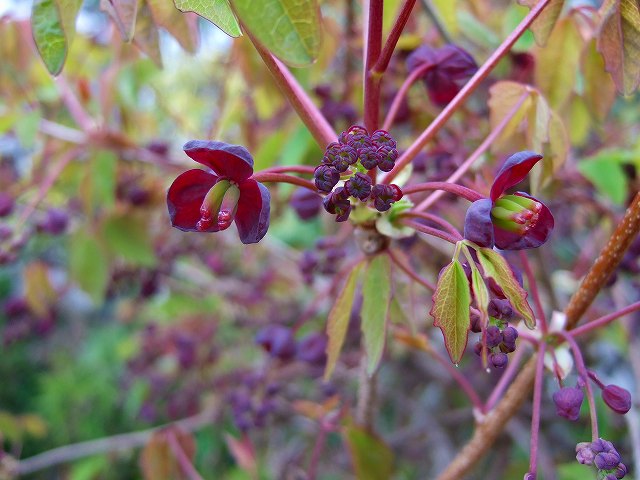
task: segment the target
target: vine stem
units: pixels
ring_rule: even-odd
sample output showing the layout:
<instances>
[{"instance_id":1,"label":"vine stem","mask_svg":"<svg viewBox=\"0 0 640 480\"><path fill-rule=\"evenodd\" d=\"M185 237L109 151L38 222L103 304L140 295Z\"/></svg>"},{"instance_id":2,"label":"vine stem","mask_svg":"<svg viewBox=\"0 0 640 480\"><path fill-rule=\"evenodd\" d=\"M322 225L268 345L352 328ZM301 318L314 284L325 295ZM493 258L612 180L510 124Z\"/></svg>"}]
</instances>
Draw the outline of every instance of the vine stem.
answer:
<instances>
[{"instance_id":1,"label":"vine stem","mask_svg":"<svg viewBox=\"0 0 640 480\"><path fill-rule=\"evenodd\" d=\"M493 143L502 133L508 124L529 96L530 92L523 93L514 106L487 136L485 139L469 157L462 163L450 177L445 180L450 183L456 183L469 169L490 147ZM443 194L443 192L434 192L420 203L416 206L416 210L426 210L436 202Z\"/></svg>"},{"instance_id":2,"label":"vine stem","mask_svg":"<svg viewBox=\"0 0 640 480\"><path fill-rule=\"evenodd\" d=\"M504 395L502 399L477 427L472 437L437 479L442 480L459 480L465 476L491 447L510 419L519 409L531 390L535 377L537 359L535 354L525 365ZM640 230L640 193L638 193L583 281L572 297L565 311L567 318L567 330L573 329L606 282L609 276L617 267L625 252Z\"/></svg>"},{"instance_id":3,"label":"vine stem","mask_svg":"<svg viewBox=\"0 0 640 480\"><path fill-rule=\"evenodd\" d=\"M277 59L252 36L245 28L244 32L251 41L279 87L294 109L300 118L307 127L320 147L323 151L329 143L336 141L337 135L329 123L312 101L285 65Z\"/></svg>"},{"instance_id":4,"label":"vine stem","mask_svg":"<svg viewBox=\"0 0 640 480\"><path fill-rule=\"evenodd\" d=\"M548 331L547 321L537 285L537 283L526 253L520 249L519 254L522 266L527 279L529 288L533 297L537 312L537 316L540 321L541 330L543 335L546 335Z\"/></svg>"},{"instance_id":5,"label":"vine stem","mask_svg":"<svg viewBox=\"0 0 640 480\"><path fill-rule=\"evenodd\" d=\"M260 182L288 183L300 186L309 189L313 191L318 191L314 183L308 180L293 176L280 173L272 173L263 171L257 173L252 176L253 179Z\"/></svg>"},{"instance_id":6,"label":"vine stem","mask_svg":"<svg viewBox=\"0 0 640 480\"><path fill-rule=\"evenodd\" d=\"M530 446L530 461L528 474L525 478L533 480L537 475L537 464L539 436L542 396L544 373L544 357L546 346L546 342L540 342L538 349L535 374L535 380L533 400Z\"/></svg>"},{"instance_id":7,"label":"vine stem","mask_svg":"<svg viewBox=\"0 0 640 480\"><path fill-rule=\"evenodd\" d=\"M382 75L386 70L401 34L405 27L416 2L416 0L405 0L400 9L400 11L396 20L381 52L378 59L372 69L372 72L377 75Z\"/></svg>"},{"instance_id":8,"label":"vine stem","mask_svg":"<svg viewBox=\"0 0 640 480\"><path fill-rule=\"evenodd\" d=\"M309 174L313 175L315 168L311 166L299 165L286 165L282 166L276 166L267 168L256 173L288 173L286 172L305 174Z\"/></svg>"},{"instance_id":9,"label":"vine stem","mask_svg":"<svg viewBox=\"0 0 640 480\"><path fill-rule=\"evenodd\" d=\"M468 200L469 201L474 202L485 197L476 191L467 187L447 182L427 182L404 187L402 190L404 195L409 195L425 191L440 190L457 195Z\"/></svg>"},{"instance_id":10,"label":"vine stem","mask_svg":"<svg viewBox=\"0 0 640 480\"><path fill-rule=\"evenodd\" d=\"M434 66L430 64L423 64L412 72L405 80L396 94L388 111L383 124L382 129L388 131L391 127L403 100L406 96L410 87L424 74Z\"/></svg>"},{"instance_id":11,"label":"vine stem","mask_svg":"<svg viewBox=\"0 0 640 480\"><path fill-rule=\"evenodd\" d=\"M548 4L552 0L540 0L520 23L478 70L475 75L471 78L454 98L440 113L398 160L393 170L388 173L383 179L383 183L390 183L398 174L429 142L495 67L502 57L507 54L515 43Z\"/></svg>"}]
</instances>

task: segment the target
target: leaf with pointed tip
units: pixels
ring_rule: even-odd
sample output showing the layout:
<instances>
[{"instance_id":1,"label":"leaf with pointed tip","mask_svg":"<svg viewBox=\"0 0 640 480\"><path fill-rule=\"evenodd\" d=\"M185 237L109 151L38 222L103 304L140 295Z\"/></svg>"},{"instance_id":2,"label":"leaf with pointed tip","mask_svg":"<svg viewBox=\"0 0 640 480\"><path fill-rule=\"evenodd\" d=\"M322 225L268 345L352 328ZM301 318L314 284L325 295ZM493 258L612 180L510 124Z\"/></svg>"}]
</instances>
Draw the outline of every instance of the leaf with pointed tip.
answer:
<instances>
[{"instance_id":1,"label":"leaf with pointed tip","mask_svg":"<svg viewBox=\"0 0 640 480\"><path fill-rule=\"evenodd\" d=\"M75 33L75 19L80 6L80 0L35 0L32 7L31 25L33 38L39 53L49 72L53 75L58 75L62 69L67 55L69 46Z\"/></svg>"},{"instance_id":2,"label":"leaf with pointed tip","mask_svg":"<svg viewBox=\"0 0 640 480\"><path fill-rule=\"evenodd\" d=\"M344 342L349 322L359 275L362 267L362 263L358 263L349 273L345 283L329 314L327 325L327 331L328 341L326 353L327 353L327 362L324 377L325 381L329 380L332 374Z\"/></svg>"},{"instance_id":3,"label":"leaf with pointed tip","mask_svg":"<svg viewBox=\"0 0 640 480\"><path fill-rule=\"evenodd\" d=\"M316 0L263 0L259 2L252 0L231 0L232 7L244 27L267 49L287 65L295 67L308 66L316 60L319 54L321 42L321 25L320 12Z\"/></svg>"},{"instance_id":4,"label":"leaf with pointed tip","mask_svg":"<svg viewBox=\"0 0 640 480\"><path fill-rule=\"evenodd\" d=\"M371 480L387 480L392 477L394 456L391 450L380 438L364 429L353 424L344 427L343 433L345 441L349 448L354 469L357 478Z\"/></svg>"},{"instance_id":5,"label":"leaf with pointed tip","mask_svg":"<svg viewBox=\"0 0 640 480\"><path fill-rule=\"evenodd\" d=\"M147 0L148 5L153 19L157 26L162 27L174 37L187 52L194 53L197 47L197 39L196 30L192 29L187 21L187 17L176 8L173 3L167 0Z\"/></svg>"},{"instance_id":6,"label":"leaf with pointed tip","mask_svg":"<svg viewBox=\"0 0 640 480\"><path fill-rule=\"evenodd\" d=\"M470 323L470 313L469 308L471 301L471 294L468 280L461 264L458 260L454 260L441 271L433 297L433 303L430 313L434 318L434 326L440 328L444 337L446 348L453 363L458 364L466 348Z\"/></svg>"},{"instance_id":7,"label":"leaf with pointed tip","mask_svg":"<svg viewBox=\"0 0 640 480\"><path fill-rule=\"evenodd\" d=\"M611 77L605 70L605 63L602 57L597 51L596 46L596 42L592 41L585 50L582 61L582 72L584 79L584 90L583 97L591 115L599 122L603 122L609 113L616 97L616 87Z\"/></svg>"},{"instance_id":8,"label":"leaf with pointed tip","mask_svg":"<svg viewBox=\"0 0 640 480\"><path fill-rule=\"evenodd\" d=\"M618 91L624 95L629 95L637 89L640 83L640 6L636 0L606 0L602 5L600 11L603 21L598 38L597 47L604 59L606 69L611 75Z\"/></svg>"},{"instance_id":9,"label":"leaf with pointed tip","mask_svg":"<svg viewBox=\"0 0 640 480\"><path fill-rule=\"evenodd\" d=\"M476 305L482 314L482 318L483 322L488 321L489 315L488 316L489 293L486 285L477 267L473 266L472 269L472 290L476 301Z\"/></svg>"},{"instance_id":10,"label":"leaf with pointed tip","mask_svg":"<svg viewBox=\"0 0 640 480\"><path fill-rule=\"evenodd\" d=\"M126 43L132 40L134 34L138 7L138 0L100 0L100 9L108 14L116 25Z\"/></svg>"},{"instance_id":11,"label":"leaf with pointed tip","mask_svg":"<svg viewBox=\"0 0 640 480\"><path fill-rule=\"evenodd\" d=\"M551 0L534 21L530 27L534 35L537 44L541 46L545 46L551 34L564 6L565 0ZM532 8L542 0L518 0L518 4Z\"/></svg>"},{"instance_id":12,"label":"leaf with pointed tip","mask_svg":"<svg viewBox=\"0 0 640 480\"><path fill-rule=\"evenodd\" d=\"M367 374L372 375L376 371L381 359L385 344L387 321L391 292L391 268L389 256L385 254L380 254L371 259L364 275L362 290L363 303L361 313L362 322L361 327L364 338L364 344L367 357Z\"/></svg>"},{"instance_id":13,"label":"leaf with pointed tip","mask_svg":"<svg viewBox=\"0 0 640 480\"><path fill-rule=\"evenodd\" d=\"M134 44L152 60L158 67L162 67L162 59L159 44L159 34L158 29L152 18L150 8L146 2L142 2L139 6L139 12L136 19L135 34L133 40Z\"/></svg>"},{"instance_id":14,"label":"leaf with pointed tip","mask_svg":"<svg viewBox=\"0 0 640 480\"><path fill-rule=\"evenodd\" d=\"M512 81L498 81L489 90L490 125L493 130L509 115L513 115L501 133L491 146L492 151L497 152L518 150L525 146L526 139L523 125L534 105L535 101L534 96L535 90L527 85ZM522 102L514 113L513 110L519 102Z\"/></svg>"},{"instance_id":15,"label":"leaf with pointed tip","mask_svg":"<svg viewBox=\"0 0 640 480\"><path fill-rule=\"evenodd\" d=\"M228 0L174 0L175 7L184 12L193 12L209 21L215 25L228 35L232 37L238 37L242 35L238 22L229 4Z\"/></svg>"},{"instance_id":16,"label":"leaf with pointed tip","mask_svg":"<svg viewBox=\"0 0 640 480\"><path fill-rule=\"evenodd\" d=\"M505 259L500 254L489 248L474 247L485 275L494 279L501 288L513 307L523 318L528 328L534 328L536 323L534 314L526 299L528 294L520 285L509 265Z\"/></svg>"}]
</instances>

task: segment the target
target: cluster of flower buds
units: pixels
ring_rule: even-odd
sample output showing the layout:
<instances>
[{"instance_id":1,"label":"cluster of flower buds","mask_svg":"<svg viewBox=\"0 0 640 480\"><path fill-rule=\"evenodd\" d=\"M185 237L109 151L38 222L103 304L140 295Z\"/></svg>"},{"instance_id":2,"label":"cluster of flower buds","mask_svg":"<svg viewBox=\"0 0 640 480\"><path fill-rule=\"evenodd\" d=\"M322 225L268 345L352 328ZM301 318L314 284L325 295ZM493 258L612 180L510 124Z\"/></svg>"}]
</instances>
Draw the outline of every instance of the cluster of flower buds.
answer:
<instances>
[{"instance_id":1,"label":"cluster of flower buds","mask_svg":"<svg viewBox=\"0 0 640 480\"><path fill-rule=\"evenodd\" d=\"M516 349L516 340L518 337L518 331L513 327L506 323L514 317L514 312L509 300L500 298L492 298L488 305L488 313L490 317L490 324L486 330L486 344L489 361L495 368L504 368L508 362L508 353L513 353ZM475 333L480 333L482 329L480 317L476 314L472 314L471 321L471 331ZM475 353L481 356L483 352L483 346L482 339L475 344L474 349Z\"/></svg>"},{"instance_id":2,"label":"cluster of flower buds","mask_svg":"<svg viewBox=\"0 0 640 480\"><path fill-rule=\"evenodd\" d=\"M243 432L247 432L252 428L261 428L265 426L270 415L276 411L277 407L277 395L282 391L282 385L276 382L266 383L264 377L253 373L249 373L241 376L241 381L235 390L226 397L231 407L232 417L235 424L238 429Z\"/></svg>"},{"instance_id":3,"label":"cluster of flower buds","mask_svg":"<svg viewBox=\"0 0 640 480\"><path fill-rule=\"evenodd\" d=\"M323 367L326 361L326 354L327 336L323 333L311 333L299 341L295 341L293 329L280 325L272 324L262 328L256 335L256 343L260 345L271 357L276 358L284 362L295 360L304 362L312 366Z\"/></svg>"},{"instance_id":4,"label":"cluster of flower buds","mask_svg":"<svg viewBox=\"0 0 640 480\"><path fill-rule=\"evenodd\" d=\"M614 480L624 478L628 471L624 463L621 462L621 457L611 442L601 439L590 442L582 442L576 445L576 458L579 463L586 465L593 465L598 469L599 477L605 480Z\"/></svg>"},{"instance_id":5,"label":"cluster of flower buds","mask_svg":"<svg viewBox=\"0 0 640 480\"><path fill-rule=\"evenodd\" d=\"M402 192L397 185L373 184L372 176L367 173L378 168L384 173L392 170L399 155L396 146L396 142L390 134L383 130L377 130L370 135L364 127L353 126L340 134L339 141L328 145L320 165L314 171L314 182L319 191L327 193L323 205L326 211L335 215L338 222L346 221L351 211L351 199L370 202L375 209L381 212L389 210L392 203L402 198ZM345 180L344 185L335 188L341 179Z\"/></svg>"}]
</instances>

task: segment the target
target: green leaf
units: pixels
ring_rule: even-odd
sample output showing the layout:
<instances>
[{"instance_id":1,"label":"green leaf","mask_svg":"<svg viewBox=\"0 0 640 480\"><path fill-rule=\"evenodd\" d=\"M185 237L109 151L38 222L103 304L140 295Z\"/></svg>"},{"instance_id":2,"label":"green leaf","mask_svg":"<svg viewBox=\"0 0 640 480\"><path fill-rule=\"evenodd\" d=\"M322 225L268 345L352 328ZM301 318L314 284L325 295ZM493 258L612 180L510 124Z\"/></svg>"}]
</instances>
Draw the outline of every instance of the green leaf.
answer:
<instances>
[{"instance_id":1,"label":"green leaf","mask_svg":"<svg viewBox=\"0 0 640 480\"><path fill-rule=\"evenodd\" d=\"M68 51L69 46L75 33L75 20L80 4L80 0L34 0L32 8L31 23L32 33L37 49L49 72L53 75L59 74L63 67Z\"/></svg>"},{"instance_id":2,"label":"green leaf","mask_svg":"<svg viewBox=\"0 0 640 480\"><path fill-rule=\"evenodd\" d=\"M390 448L378 437L362 428L352 425L345 427L343 433L344 439L349 448L353 465L357 479L365 480L387 480L392 478L394 456Z\"/></svg>"},{"instance_id":3,"label":"green leaf","mask_svg":"<svg viewBox=\"0 0 640 480\"><path fill-rule=\"evenodd\" d=\"M389 256L385 254L380 254L371 259L364 275L362 290L363 300L361 315L362 321L361 328L363 333L365 350L367 355L367 373L372 376L380 364L385 344L387 320L391 293L391 266Z\"/></svg>"},{"instance_id":4,"label":"green leaf","mask_svg":"<svg viewBox=\"0 0 640 480\"><path fill-rule=\"evenodd\" d=\"M578 165L578 171L596 186L597 192L609 198L617 205L623 205L628 195L628 183L627 176L624 171L622 164L625 157L624 152L608 151L591 158L581 161Z\"/></svg>"},{"instance_id":5,"label":"green leaf","mask_svg":"<svg viewBox=\"0 0 640 480\"><path fill-rule=\"evenodd\" d=\"M468 281L461 263L456 259L443 269L440 274L433 297L433 303L430 313L434 318L434 326L440 328L444 337L446 348L453 363L458 364L465 350L470 326L470 313L469 308L471 301L471 293Z\"/></svg>"},{"instance_id":6,"label":"green leaf","mask_svg":"<svg viewBox=\"0 0 640 480\"><path fill-rule=\"evenodd\" d=\"M534 328L536 323L534 314L526 299L528 294L520 285L509 265L505 259L498 253L489 248L473 247L476 251L479 260L485 275L494 279L498 285L502 288L503 292L513 307L523 318L527 327Z\"/></svg>"},{"instance_id":7,"label":"green leaf","mask_svg":"<svg viewBox=\"0 0 640 480\"><path fill-rule=\"evenodd\" d=\"M349 273L345 284L329 314L327 325L328 344L327 347L327 362L324 377L325 381L329 380L332 374L344 342L350 318L358 278L363 264L358 263Z\"/></svg>"},{"instance_id":8,"label":"green leaf","mask_svg":"<svg viewBox=\"0 0 640 480\"><path fill-rule=\"evenodd\" d=\"M152 243L147 226L142 218L130 214L113 216L105 221L102 231L105 242L110 251L120 256L133 265L144 266L155 266L156 260Z\"/></svg>"},{"instance_id":9,"label":"green leaf","mask_svg":"<svg viewBox=\"0 0 640 480\"><path fill-rule=\"evenodd\" d=\"M82 200L84 201L85 209L90 215L98 210L111 208L115 202L116 178L117 163L118 157L112 152L102 150L93 155L86 171L85 177L79 188Z\"/></svg>"},{"instance_id":10,"label":"green leaf","mask_svg":"<svg viewBox=\"0 0 640 480\"><path fill-rule=\"evenodd\" d=\"M19 115L15 123L15 132L21 144L25 149L29 149L33 148L36 138L41 118L41 114L37 109L32 111Z\"/></svg>"},{"instance_id":11,"label":"green leaf","mask_svg":"<svg viewBox=\"0 0 640 480\"><path fill-rule=\"evenodd\" d=\"M319 9L316 0L264 0L257 2L253 0L232 0L231 5L244 27L263 45L272 53L289 66L300 67L312 64L317 58L319 54L321 41L321 23Z\"/></svg>"},{"instance_id":12,"label":"green leaf","mask_svg":"<svg viewBox=\"0 0 640 480\"><path fill-rule=\"evenodd\" d=\"M592 116L599 122L603 122L609 113L616 97L616 87L611 77L605 70L605 63L602 57L598 52L596 48L596 42L592 40L583 53L582 66L582 72L584 80L584 89L583 96L586 104Z\"/></svg>"},{"instance_id":13,"label":"green leaf","mask_svg":"<svg viewBox=\"0 0 640 480\"><path fill-rule=\"evenodd\" d=\"M597 43L597 49L602 54L607 70L611 75L618 91L624 95L629 95L637 89L640 83L640 7L636 0L605 0L599 12L604 20L601 27Z\"/></svg>"},{"instance_id":14,"label":"green leaf","mask_svg":"<svg viewBox=\"0 0 640 480\"><path fill-rule=\"evenodd\" d=\"M134 34L138 7L138 0L100 0L100 9L107 13L116 25L120 32L125 42L130 42L132 39Z\"/></svg>"},{"instance_id":15,"label":"green leaf","mask_svg":"<svg viewBox=\"0 0 640 480\"><path fill-rule=\"evenodd\" d=\"M472 290L476 301L477 307L483 315L481 320L487 321L489 317L488 313L489 293L486 285L478 269L472 262Z\"/></svg>"},{"instance_id":16,"label":"green leaf","mask_svg":"<svg viewBox=\"0 0 640 480\"><path fill-rule=\"evenodd\" d=\"M565 0L551 0L547 6L542 11L539 16L535 19L530 27L534 35L536 41L540 46L545 46L561 13L564 6ZM518 0L518 4L532 8L541 0Z\"/></svg>"},{"instance_id":17,"label":"green leaf","mask_svg":"<svg viewBox=\"0 0 640 480\"><path fill-rule=\"evenodd\" d=\"M232 37L238 37L242 35L238 22L229 4L228 0L174 0L176 8L184 12L193 12L209 21L215 25L228 35Z\"/></svg>"},{"instance_id":18,"label":"green leaf","mask_svg":"<svg viewBox=\"0 0 640 480\"><path fill-rule=\"evenodd\" d=\"M109 278L109 269L105 254L100 244L90 235L78 230L74 235L70 237L69 252L69 269L71 277L78 285L81 289L88 293L96 305L100 305L103 300Z\"/></svg>"}]
</instances>

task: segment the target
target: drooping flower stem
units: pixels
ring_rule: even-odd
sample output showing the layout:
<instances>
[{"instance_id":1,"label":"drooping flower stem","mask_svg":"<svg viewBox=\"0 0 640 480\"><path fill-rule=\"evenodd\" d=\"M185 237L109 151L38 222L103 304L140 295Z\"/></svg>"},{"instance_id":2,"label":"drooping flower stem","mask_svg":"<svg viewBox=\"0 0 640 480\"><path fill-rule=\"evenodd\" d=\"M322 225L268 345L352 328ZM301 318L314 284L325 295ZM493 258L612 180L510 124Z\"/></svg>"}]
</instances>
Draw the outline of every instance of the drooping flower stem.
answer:
<instances>
[{"instance_id":1,"label":"drooping flower stem","mask_svg":"<svg viewBox=\"0 0 640 480\"><path fill-rule=\"evenodd\" d=\"M313 191L318 191L314 183L308 180L293 176L280 173L272 173L264 171L256 173L252 176L257 181L267 183L273 182L278 183L288 183L300 186L309 189Z\"/></svg>"},{"instance_id":2,"label":"drooping flower stem","mask_svg":"<svg viewBox=\"0 0 640 480\"><path fill-rule=\"evenodd\" d=\"M575 337L592 331L602 327L618 319L619 318L636 311L640 310L640 300L627 306L617 311L591 321L572 330L572 335Z\"/></svg>"},{"instance_id":3,"label":"drooping flower stem","mask_svg":"<svg viewBox=\"0 0 640 480\"><path fill-rule=\"evenodd\" d=\"M406 96L410 87L424 74L434 66L426 63L411 72L409 76L404 81L394 98L385 118L382 129L389 131L403 100Z\"/></svg>"},{"instance_id":4,"label":"drooping flower stem","mask_svg":"<svg viewBox=\"0 0 640 480\"><path fill-rule=\"evenodd\" d=\"M440 238L453 244L456 244L458 241L460 239L446 232L421 224L417 222L406 219L399 221L400 224L407 226L416 230L416 231Z\"/></svg>"},{"instance_id":5,"label":"drooping flower stem","mask_svg":"<svg viewBox=\"0 0 640 480\"><path fill-rule=\"evenodd\" d=\"M542 397L542 392L544 380L544 357L546 346L545 342L540 342L538 348L535 375L535 380L533 397L531 431L530 444L530 457L529 472L530 478L535 479L537 472L537 463L539 436L540 420Z\"/></svg>"},{"instance_id":6,"label":"drooping flower stem","mask_svg":"<svg viewBox=\"0 0 640 480\"><path fill-rule=\"evenodd\" d=\"M400 258L399 253L389 248L388 253L392 261L408 276L412 279L432 292L435 291L435 285L430 282L424 278L411 268L404 260Z\"/></svg>"},{"instance_id":7,"label":"drooping flower stem","mask_svg":"<svg viewBox=\"0 0 640 480\"><path fill-rule=\"evenodd\" d=\"M519 253L524 272L528 282L528 286L533 298L537 312L537 319L539 320L542 333L546 335L548 331L548 327L543 305L540 296L536 280L526 253L520 249Z\"/></svg>"},{"instance_id":8,"label":"drooping flower stem","mask_svg":"<svg viewBox=\"0 0 640 480\"><path fill-rule=\"evenodd\" d=\"M450 223L444 219L439 216L425 212L417 212L413 210L408 211L404 212L400 215L400 218L419 218L430 221L437 224L441 226L450 233L461 240L463 238L460 232Z\"/></svg>"},{"instance_id":9,"label":"drooping flower stem","mask_svg":"<svg viewBox=\"0 0 640 480\"><path fill-rule=\"evenodd\" d=\"M478 70L474 76L469 80L456 96L442 111L405 152L398 160L393 170L384 177L383 182L390 183L397 175L427 144L437 133L490 73L497 64L510 50L513 45L524 33L551 0L541 0L536 5L495 51Z\"/></svg>"},{"instance_id":10,"label":"drooping flower stem","mask_svg":"<svg viewBox=\"0 0 640 480\"><path fill-rule=\"evenodd\" d=\"M380 91L380 78L381 74L376 74L373 69L380 56L382 44L383 6L383 0L369 0L368 16L367 27L365 32L366 38L364 44L365 52L365 62L363 78L364 82L364 97L363 101L364 109L364 118L365 128L370 132L375 131L378 126Z\"/></svg>"},{"instance_id":11,"label":"drooping flower stem","mask_svg":"<svg viewBox=\"0 0 640 480\"><path fill-rule=\"evenodd\" d=\"M403 188L403 193L406 195L410 195L415 193L427 191L440 190L457 195L471 202L474 202L483 198L484 198L481 194L476 191L466 187L459 185L446 182L427 182L408 186Z\"/></svg>"},{"instance_id":12,"label":"drooping flower stem","mask_svg":"<svg viewBox=\"0 0 640 480\"><path fill-rule=\"evenodd\" d=\"M501 397L518 371L521 360L525 352L525 348L521 345L513 354L508 363L506 368L500 377L500 379L492 391L485 404L485 411L490 411ZM519 334L519 338L523 335Z\"/></svg>"}]
</instances>

